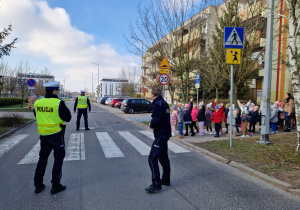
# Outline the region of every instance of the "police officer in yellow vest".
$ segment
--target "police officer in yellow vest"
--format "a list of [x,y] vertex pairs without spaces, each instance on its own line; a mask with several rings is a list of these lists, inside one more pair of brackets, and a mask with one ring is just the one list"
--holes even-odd
[[35,193],[41,193],[45,187],[43,180],[44,175],[47,164],[48,158],[53,149],[54,161],[52,172],[52,181],[51,179],[52,187],[49,193],[55,194],[66,189],[66,187],[60,183],[62,175],[62,170],[63,160],[65,156],[65,144],[64,140],[65,126],[66,128],[64,121],[69,122],[71,119],[71,115],[70,110],[66,107],[65,103],[58,98],[59,88],[60,83],[56,81],[53,82],[45,83],[44,86],[46,90],[46,94],[44,98],[37,100],[34,105],[34,111],[38,128],[38,132],[40,135],[40,145],[39,160],[36,168],[34,180],[35,189]]
[[85,96],[85,90],[81,90],[81,94],[76,100],[74,106],[74,113],[76,113],[76,107],[78,110],[76,125],[76,130],[79,130],[80,124],[81,115],[85,116],[84,117],[85,130],[89,130],[88,126],[88,122],[87,117],[88,119],[87,112],[87,106],[89,109],[89,113],[91,110],[91,105],[89,100],[87,96]]

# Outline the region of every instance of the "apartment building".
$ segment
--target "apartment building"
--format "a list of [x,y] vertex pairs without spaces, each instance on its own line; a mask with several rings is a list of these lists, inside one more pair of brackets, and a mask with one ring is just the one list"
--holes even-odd
[[[212,41],[212,36],[215,32],[215,29],[218,24],[218,17],[222,16],[226,7],[228,1],[218,6],[209,6],[187,21],[184,24],[168,34],[150,47],[142,57],[143,61],[143,70],[144,88],[150,89],[149,84],[154,84],[159,75],[159,71],[158,67],[161,57],[166,57],[169,61],[176,58],[176,49],[180,43],[176,42],[176,34],[183,36],[185,54],[189,53],[190,56],[197,55],[206,52],[207,47]],[[273,51],[271,95],[271,101],[284,100],[285,92],[292,92],[291,81],[291,73],[288,64],[288,31],[287,33],[288,20],[280,15],[288,16],[287,6],[284,0],[275,0],[275,13]],[[262,93],[264,69],[264,53],[261,53],[265,47],[266,39],[266,25],[262,27],[253,27],[250,31],[245,31],[245,35],[249,39],[254,40],[255,49],[251,59],[255,57],[257,61],[254,67],[260,70],[257,77],[248,81],[247,84],[250,88],[247,94],[247,98],[260,102],[262,97]],[[261,22],[265,21],[269,14],[267,7],[267,2],[262,0],[251,1],[243,0],[239,0],[239,16],[242,22],[256,21]],[[150,98],[150,91],[144,95],[146,98]],[[170,99],[170,95],[167,88],[166,97]],[[193,72],[192,70],[189,77],[193,77]],[[175,77],[172,72],[171,70],[170,76]],[[178,99],[177,94],[175,94],[174,99]],[[300,47],[300,42],[298,42],[298,50]],[[164,48],[170,50],[160,50]],[[196,46],[195,43],[201,43]],[[169,63],[172,65],[172,61]]]
[[[2,96],[9,96],[13,97],[20,96],[21,92],[25,92],[30,93],[28,90],[27,80],[29,79],[33,79],[36,81],[36,85],[41,85],[41,86],[45,83],[47,83],[55,80],[55,77],[52,75],[47,75],[35,73],[26,73],[22,74],[18,73],[16,77],[6,77],[4,81],[4,87],[1,92]],[[62,85],[61,89],[62,93],[64,91]]]
[[128,83],[128,80],[126,79],[108,78],[101,78],[100,81],[99,85],[100,87],[99,97],[109,96],[110,97],[121,97],[122,95],[122,83]]

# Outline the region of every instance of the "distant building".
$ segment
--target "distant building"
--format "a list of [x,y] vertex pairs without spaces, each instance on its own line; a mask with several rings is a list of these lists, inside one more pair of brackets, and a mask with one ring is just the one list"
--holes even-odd
[[[55,80],[55,77],[52,75],[47,75],[35,73],[30,73],[20,74],[21,73],[17,74],[17,80],[16,89],[15,93],[20,96],[21,93],[20,89],[28,90],[27,80],[29,79],[33,79],[36,81],[36,85],[40,85],[42,86],[44,84]],[[63,85],[61,85],[60,88],[62,89],[59,91],[63,93],[64,91]],[[30,93],[30,91],[27,92]],[[26,95],[27,97],[27,94]]]
[[110,97],[118,97],[122,96],[122,83],[128,83],[128,80],[126,79],[108,78],[101,78],[100,81],[99,85],[100,87],[99,97],[109,96]]

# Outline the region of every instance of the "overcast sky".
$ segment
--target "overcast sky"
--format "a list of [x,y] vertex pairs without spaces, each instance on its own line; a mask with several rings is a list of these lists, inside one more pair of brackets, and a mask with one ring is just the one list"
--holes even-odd
[[19,38],[18,42],[9,57],[4,57],[3,60],[13,67],[18,64],[21,60],[26,61],[31,65],[33,71],[38,73],[46,66],[57,80],[63,82],[63,77],[66,77],[66,90],[79,91],[84,88],[85,84],[90,91],[91,89],[92,74],[86,71],[93,71],[94,79],[94,87],[97,82],[98,72],[98,67],[90,62],[98,63],[100,67],[100,78],[104,77],[117,78],[122,67],[129,65],[140,65],[140,58],[128,53],[126,47],[126,43],[123,37],[123,32],[127,32],[130,21],[135,21],[136,17],[136,7],[139,0],[113,0],[109,1],[105,0],[0,0],[0,31],[11,23],[13,27],[13,31],[6,41],[10,41],[14,38]]

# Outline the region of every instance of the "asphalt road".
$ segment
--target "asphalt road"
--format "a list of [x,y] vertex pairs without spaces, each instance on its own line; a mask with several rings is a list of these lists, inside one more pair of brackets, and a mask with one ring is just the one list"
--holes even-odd
[[[299,199],[284,191],[262,181],[241,172],[229,166],[216,161],[176,143],[169,143],[169,153],[171,164],[171,187],[164,187],[161,192],[152,194],[146,193],[143,189],[152,183],[146,154],[149,150],[152,142],[150,131],[125,118],[138,118],[139,114],[128,115],[124,118],[118,114],[111,113],[97,105],[92,104],[92,111],[89,115],[89,127],[94,128],[88,131],[83,130],[75,131],[76,114],[72,113],[72,120],[68,123],[65,137],[67,155],[64,161],[62,183],[67,185],[66,191],[54,195],[50,195],[51,183],[51,171],[53,163],[53,158],[50,154],[47,170],[44,179],[47,188],[40,194],[34,194],[33,178],[36,165],[39,137],[37,133],[37,125],[33,123],[10,136],[0,141],[0,209],[6,210],[27,209],[64,209],[68,210],[87,209],[180,209],[186,210],[191,209],[265,209],[286,209],[291,210],[300,209],[300,203]],[[73,111],[73,102],[67,102],[68,107]],[[83,118],[80,123],[83,128]]]

